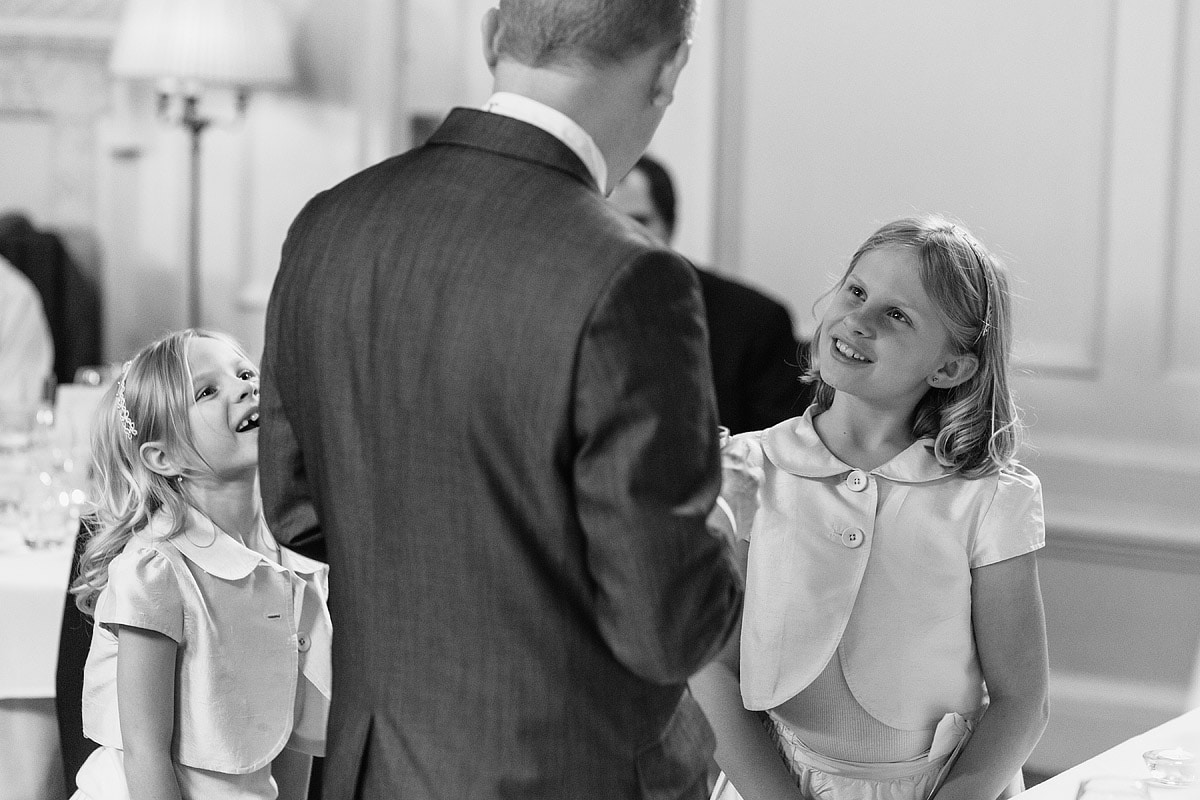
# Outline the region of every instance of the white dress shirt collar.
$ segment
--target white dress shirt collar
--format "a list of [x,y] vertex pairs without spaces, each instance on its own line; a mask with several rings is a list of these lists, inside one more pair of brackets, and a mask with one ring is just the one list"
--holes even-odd
[[603,194],[607,194],[607,166],[604,156],[592,138],[579,124],[563,113],[531,98],[509,92],[495,92],[482,107],[484,111],[499,114],[531,124],[547,132],[562,142],[578,156],[587,168]]

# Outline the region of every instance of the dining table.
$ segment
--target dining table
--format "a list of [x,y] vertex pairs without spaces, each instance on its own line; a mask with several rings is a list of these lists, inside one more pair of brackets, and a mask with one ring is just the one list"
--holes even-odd
[[1191,755],[1197,759],[1194,771],[1200,771],[1200,707],[1185,712],[1145,732],[1134,736],[1016,795],[1016,800],[1076,800],[1080,785],[1085,779],[1106,776],[1132,779],[1144,781],[1148,800],[1200,800],[1200,780],[1174,785],[1159,782],[1151,773],[1144,755],[1156,751],[1184,757]]
[[7,530],[0,533],[0,740],[5,745],[0,748],[0,800],[36,797],[52,800],[64,796],[60,737],[56,713],[56,671],[64,601],[70,576],[74,539],[34,550]]
[[0,699],[54,698],[55,692],[55,674],[63,606],[73,553],[73,542],[38,550],[26,548],[23,542],[7,548],[0,541],[0,644]]
[[0,438],[0,779],[0,800],[35,797],[51,800],[64,796],[60,737],[55,702],[60,637],[81,512],[86,498],[91,414],[104,387],[67,385],[58,387],[56,401],[22,438],[7,429]]

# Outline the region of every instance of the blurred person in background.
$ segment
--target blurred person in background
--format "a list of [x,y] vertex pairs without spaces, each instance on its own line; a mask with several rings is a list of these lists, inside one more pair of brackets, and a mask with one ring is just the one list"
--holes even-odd
[[4,258],[0,256],[0,377],[0,412],[5,413],[4,423],[8,423],[7,412],[32,412],[41,399],[46,380],[52,375],[54,359],[53,343],[40,296],[29,279]]
[[[812,398],[812,387],[799,381],[807,366],[807,347],[796,340],[790,314],[784,305],[751,287],[706,269],[697,269],[705,306],[719,421],[733,433],[766,428],[804,412]],[[677,203],[674,185],[666,167],[651,156],[642,156],[609,197],[616,207],[639,222],[665,244],[671,244],[676,226]]]

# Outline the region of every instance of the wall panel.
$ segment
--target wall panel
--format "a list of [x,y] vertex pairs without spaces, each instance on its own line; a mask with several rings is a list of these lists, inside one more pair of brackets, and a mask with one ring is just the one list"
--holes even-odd
[[1026,301],[1018,308],[1024,358],[1039,367],[1075,373],[1095,371],[1097,359],[1105,240],[1103,193],[1106,165],[1112,43],[1112,4],[1083,1],[1047,5],[1033,0],[1001,4],[947,0],[907,4],[854,0],[848,3],[748,3],[747,20],[745,159],[740,271],[786,296],[811,329],[810,306],[859,243],[878,223],[915,211],[943,211],[959,217],[1009,260]]
[[1200,306],[1200,10],[1193,4],[1181,3],[1181,33],[1179,62],[1175,97],[1177,104],[1177,159],[1173,175],[1173,238],[1168,280],[1165,286],[1165,301],[1168,311],[1162,333],[1165,367],[1170,378],[1194,385],[1200,383],[1200,324],[1195,320]]

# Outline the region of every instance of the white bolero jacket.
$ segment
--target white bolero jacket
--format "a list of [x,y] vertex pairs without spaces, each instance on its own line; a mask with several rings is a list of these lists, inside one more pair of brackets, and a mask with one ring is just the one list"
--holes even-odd
[[942,466],[931,453],[932,440],[920,440],[881,467],[865,473],[842,462],[825,448],[813,427],[810,411],[767,430],[737,435],[723,446],[723,499],[732,512],[738,536],[750,542],[741,645],[741,691],[747,709],[771,710],[809,686],[839,648],[847,682],[861,706],[886,725],[905,730],[930,729],[949,712],[976,717],[986,696],[971,627],[971,569],[1033,551],[1045,544],[1041,486],[1035,475],[1022,467],[968,480]]

